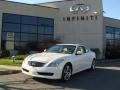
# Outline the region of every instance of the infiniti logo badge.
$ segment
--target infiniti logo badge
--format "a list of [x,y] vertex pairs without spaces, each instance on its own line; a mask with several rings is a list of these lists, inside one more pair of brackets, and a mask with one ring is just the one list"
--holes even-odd
[[80,11],[83,13],[88,12],[90,9],[88,5],[82,4],[77,4],[70,7],[70,12],[73,13],[78,13]]

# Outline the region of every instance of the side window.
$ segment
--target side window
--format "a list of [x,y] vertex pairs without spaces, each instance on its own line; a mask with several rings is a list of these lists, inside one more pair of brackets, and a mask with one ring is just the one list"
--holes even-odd
[[86,53],[86,48],[83,46],[80,47],[83,49],[83,53]]
[[85,46],[86,53],[88,53],[90,49],[86,47]]
[[82,54],[87,52],[86,51],[84,47],[83,46],[79,46],[77,49],[76,53]]

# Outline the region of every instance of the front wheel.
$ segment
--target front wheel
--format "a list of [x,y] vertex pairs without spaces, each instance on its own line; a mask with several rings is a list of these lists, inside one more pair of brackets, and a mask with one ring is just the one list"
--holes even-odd
[[63,81],[67,81],[71,79],[72,73],[72,69],[71,65],[68,64],[64,66],[62,74],[62,79]]
[[95,70],[96,66],[96,61],[94,59],[93,62],[92,62],[90,70]]

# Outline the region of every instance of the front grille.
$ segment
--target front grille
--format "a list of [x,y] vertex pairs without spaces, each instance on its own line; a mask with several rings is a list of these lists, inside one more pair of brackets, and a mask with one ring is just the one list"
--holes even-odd
[[49,76],[53,76],[53,73],[49,73],[41,72],[36,72],[40,75]]
[[29,66],[36,67],[43,67],[45,63],[38,62],[34,61],[29,61],[28,64]]

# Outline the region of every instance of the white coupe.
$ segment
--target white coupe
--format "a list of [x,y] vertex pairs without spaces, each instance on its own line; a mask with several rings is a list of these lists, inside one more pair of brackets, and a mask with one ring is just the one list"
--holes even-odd
[[95,53],[91,51],[88,47],[82,45],[76,44],[57,44],[53,46],[41,53],[38,53],[30,55],[27,57],[25,59],[22,64],[22,72],[25,74],[29,75],[33,77],[37,77],[51,79],[61,79],[65,81],[71,80],[70,79],[73,74],[74,74],[84,70],[89,69],[94,70],[95,68],[95,61],[96,57]]

